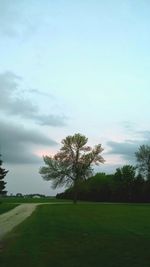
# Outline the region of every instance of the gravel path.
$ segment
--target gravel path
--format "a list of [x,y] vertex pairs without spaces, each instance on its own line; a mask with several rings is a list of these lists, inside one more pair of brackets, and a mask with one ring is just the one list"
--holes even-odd
[[[0,240],[1,242],[2,238],[16,226],[22,222],[29,216],[31,215],[38,205],[44,205],[62,204],[66,204],[66,202],[58,203],[60,202],[54,202],[50,203],[29,203],[23,204],[17,203],[20,205],[15,208],[1,215],[0,216]],[[68,202],[67,204],[69,204]]]
[[29,216],[30,216],[35,209],[36,209],[37,205],[40,205],[37,203],[34,203],[30,204],[22,204],[11,210],[1,215],[0,216],[0,241],[4,236],[4,235],[11,231],[12,229],[23,221]]

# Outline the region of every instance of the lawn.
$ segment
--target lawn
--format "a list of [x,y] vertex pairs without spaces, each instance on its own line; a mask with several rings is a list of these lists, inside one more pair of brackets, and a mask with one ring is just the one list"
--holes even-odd
[[22,197],[5,197],[1,198],[1,201],[5,203],[42,203],[57,202],[68,202],[68,200],[65,200],[57,199],[54,197],[43,197],[39,198],[25,197],[26,198]]
[[45,205],[39,206],[33,215],[16,228],[11,234],[9,234],[3,244],[3,248],[0,254],[0,266],[3,267],[51,267],[104,267],[150,267],[150,255],[149,251],[150,243],[150,205],[134,205],[96,204],[92,204],[62,205]]
[[16,207],[17,205],[18,207],[18,204],[14,204],[13,202],[13,204],[9,203],[0,203],[0,216],[3,212],[4,213]]

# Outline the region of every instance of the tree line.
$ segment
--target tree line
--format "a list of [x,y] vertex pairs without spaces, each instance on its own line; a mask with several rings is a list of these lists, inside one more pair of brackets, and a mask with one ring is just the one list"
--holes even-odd
[[146,145],[140,146],[137,152],[134,153],[137,160],[137,166],[126,165],[121,168],[118,168],[114,174],[108,175],[104,173],[98,173],[93,176],[93,166],[101,164],[105,161],[101,154],[103,149],[100,143],[93,148],[87,145],[88,140],[84,135],[76,134],[72,136],[68,136],[62,140],[62,146],[57,154],[53,156],[45,156],[44,158],[45,166],[40,169],[40,173],[45,180],[51,181],[54,188],[65,185],[69,188],[63,193],[57,194],[57,198],[66,198],[73,199],[75,204],[78,200],[106,201],[127,202],[150,202],[150,146]]
[[[99,202],[150,202],[150,180],[145,180],[141,174],[136,175],[136,172],[134,167],[130,165],[125,165],[121,168],[117,168],[115,173],[110,175],[103,173],[98,173],[85,181],[81,182],[78,193],[78,200],[94,201]],[[74,194],[74,187],[72,186],[66,190],[62,193],[56,195],[57,198],[62,199],[72,199]]]

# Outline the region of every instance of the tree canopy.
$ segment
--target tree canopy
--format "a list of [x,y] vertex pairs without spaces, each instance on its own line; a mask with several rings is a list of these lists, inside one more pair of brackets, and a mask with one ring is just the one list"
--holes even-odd
[[96,145],[94,148],[87,146],[88,138],[78,133],[72,136],[68,136],[62,140],[62,146],[57,154],[53,156],[44,156],[43,158],[46,165],[40,169],[40,173],[45,180],[51,180],[54,188],[65,185],[70,186],[74,186],[74,202],[78,201],[77,200],[77,195],[79,188],[79,184],[91,176],[93,171],[92,165],[95,164],[97,165],[104,162],[104,160],[100,153],[103,151],[101,144]]
[[148,145],[142,145],[142,147],[141,145],[136,153],[135,153],[137,161],[138,162],[137,167],[139,171],[139,173],[143,175],[147,180],[150,180],[150,146]]
[[4,195],[8,192],[5,190],[6,184],[6,182],[4,180],[5,177],[8,172],[8,170],[6,170],[3,168],[2,167],[2,163],[3,163],[1,159],[1,153],[0,155],[0,195]]

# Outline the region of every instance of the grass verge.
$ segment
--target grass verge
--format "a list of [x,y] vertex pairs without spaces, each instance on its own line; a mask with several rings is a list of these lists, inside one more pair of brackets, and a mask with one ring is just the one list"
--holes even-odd
[[47,203],[51,202],[49,203],[54,202],[70,202],[69,200],[65,200],[57,199],[54,197],[43,197],[39,198],[25,197],[26,198],[22,197],[5,197],[1,198],[2,202],[5,203]]
[[0,254],[1,267],[7,267],[11,266],[18,267],[47,267],[51,266],[56,267],[118,267],[150,267],[150,256],[149,252],[150,242],[150,205],[114,205],[94,204],[58,205],[45,205],[39,206],[33,215],[16,228],[8,237],[5,241],[3,249]]

